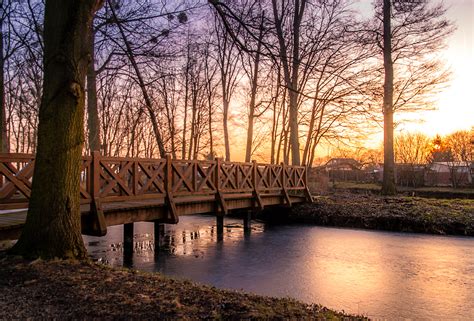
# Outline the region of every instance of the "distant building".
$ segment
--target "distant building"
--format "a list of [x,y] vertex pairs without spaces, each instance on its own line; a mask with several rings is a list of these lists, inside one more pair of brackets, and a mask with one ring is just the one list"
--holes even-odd
[[360,170],[362,166],[359,162],[352,158],[331,158],[324,166],[324,167],[326,171],[335,170],[344,170],[348,171],[353,170]]
[[433,162],[433,163],[426,165],[425,178],[426,185],[431,186],[451,186],[455,187],[460,186],[467,186],[472,184],[473,180],[473,163],[469,162]]
[[362,170],[362,166],[359,162],[352,158],[332,158],[324,165],[319,167],[318,170],[320,172],[325,172],[328,176],[331,181],[369,181],[371,180],[370,176],[367,172]]

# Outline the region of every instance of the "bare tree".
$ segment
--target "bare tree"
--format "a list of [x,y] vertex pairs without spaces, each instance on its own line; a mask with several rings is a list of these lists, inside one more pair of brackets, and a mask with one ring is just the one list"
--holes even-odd
[[372,25],[371,32],[383,59],[383,69],[384,81],[383,92],[375,95],[383,98],[384,134],[384,171],[382,193],[386,195],[392,195],[396,193],[394,170],[394,125],[393,116],[396,111],[414,111],[423,108],[432,108],[432,100],[433,94],[442,88],[448,79],[449,73],[442,67],[442,63],[435,58],[434,54],[445,46],[445,41],[454,29],[451,23],[444,18],[446,10],[441,3],[433,4],[426,0],[409,1],[405,0],[384,0],[375,2],[376,16]]
[[421,133],[409,133],[405,134],[402,134],[395,136],[394,147],[395,158],[398,163],[409,164],[423,164],[427,162],[429,156],[430,142],[431,141],[429,137]]
[[234,95],[239,79],[239,61],[238,48],[235,42],[234,42],[226,31],[221,21],[215,16],[215,26],[216,46],[217,62],[219,67],[222,98],[223,120],[224,141],[225,149],[225,160],[229,162],[231,158],[229,136],[229,128],[228,124],[229,118],[229,110],[232,96]]
[[457,131],[445,137],[444,140],[445,143],[451,151],[452,157],[453,155],[453,160],[459,162],[463,162],[467,166],[473,161],[472,146],[473,146],[472,135],[470,131],[464,130],[460,130],[462,131]]

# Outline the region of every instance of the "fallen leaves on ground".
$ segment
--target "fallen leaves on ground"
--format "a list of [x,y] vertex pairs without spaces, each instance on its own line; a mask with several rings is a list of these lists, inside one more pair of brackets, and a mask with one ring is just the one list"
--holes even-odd
[[359,319],[335,312],[318,305],[308,305],[292,299],[280,299],[253,295],[241,292],[220,290],[210,286],[200,285],[187,281],[172,279],[157,273],[149,273],[120,269],[116,269],[89,262],[59,261],[36,261],[32,264],[19,258],[3,256],[0,260],[0,319],[54,318],[85,319],[119,318],[124,319],[178,319],[182,320],[197,319],[311,319],[316,320]]

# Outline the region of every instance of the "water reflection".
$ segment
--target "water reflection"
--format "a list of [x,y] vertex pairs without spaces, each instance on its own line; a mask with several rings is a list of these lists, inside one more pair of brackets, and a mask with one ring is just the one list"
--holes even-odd
[[[222,242],[218,240],[214,217],[192,216],[180,218],[181,222],[175,226],[167,226],[159,252],[154,250],[153,223],[140,223],[135,225],[134,253],[130,261],[132,267],[148,271],[157,271],[170,275],[187,278],[224,288],[239,289],[272,296],[291,296],[307,302],[316,302],[337,309],[355,313],[361,313],[376,318],[449,319],[470,319],[474,314],[474,238],[443,237],[409,234],[388,233],[306,226],[267,226],[253,223],[251,233],[244,233],[242,220],[226,218]],[[106,238],[85,237],[90,252],[94,258],[115,266],[123,266],[122,226],[110,228]]]

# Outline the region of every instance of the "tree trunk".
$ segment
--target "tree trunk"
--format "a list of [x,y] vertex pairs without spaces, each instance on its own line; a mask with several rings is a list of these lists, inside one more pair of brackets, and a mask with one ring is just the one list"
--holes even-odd
[[384,0],[383,11],[383,25],[384,33],[383,37],[384,45],[383,51],[384,61],[384,69],[385,73],[384,88],[383,110],[384,116],[384,168],[382,189],[381,191],[383,195],[396,195],[395,173],[394,152],[394,145],[393,107],[393,66],[391,40],[391,0]]
[[247,136],[246,149],[245,162],[250,162],[251,158],[253,137],[254,117],[254,113],[253,109],[250,109],[250,113],[248,116],[248,121]]
[[45,45],[44,56],[44,70],[43,95],[39,113],[38,144],[32,189],[27,219],[20,238],[11,251],[26,257],[59,258],[74,258],[85,259],[87,254],[81,234],[80,189],[81,156],[84,140],[85,76],[91,59],[89,41],[93,16],[99,5],[97,0],[77,1],[47,0],[45,8],[44,41]]
[[168,94],[168,89],[166,85],[167,81],[164,77],[162,80],[163,86],[163,95],[164,105],[166,113],[168,124],[168,129],[170,134],[171,152],[173,158],[176,159],[176,153],[175,132],[175,122],[174,113],[171,106],[170,105]]
[[230,145],[229,141],[228,124],[228,120],[229,102],[224,97],[223,102],[223,128],[224,132],[225,150],[225,159],[226,161],[230,161]]
[[90,152],[96,151],[100,151],[100,134],[99,119],[97,101],[96,71],[94,63],[95,59],[95,53],[94,49],[95,37],[92,24],[91,26],[90,37],[90,41],[89,43],[92,60],[88,68],[87,75],[87,98],[88,126],[88,143]]
[[6,112],[5,89],[4,75],[5,63],[5,59],[3,53],[3,17],[5,13],[1,12],[0,29],[0,105],[0,151],[4,153],[9,151],[8,137],[7,132]]
[[289,145],[292,157],[292,165],[300,165],[299,135],[298,124],[298,100],[299,92],[298,77],[300,62],[300,28],[306,4],[306,0],[302,0],[300,5],[300,0],[295,0],[294,4],[293,25],[293,38],[291,52],[291,71],[290,68],[290,63],[288,57],[288,49],[284,37],[283,24],[282,26],[283,12],[281,18],[279,17],[277,7],[277,0],[272,0],[272,5],[279,46],[279,51],[283,69],[285,82],[288,89],[289,102],[288,106],[289,112]]
[[212,101],[209,93],[208,100],[208,107],[209,111],[208,122],[209,140],[210,150],[210,156],[213,160],[215,158],[214,149],[214,144],[212,128]]
[[248,124],[247,136],[246,151],[245,161],[250,162],[252,150],[253,136],[253,131],[255,114],[256,104],[256,99],[258,84],[258,77],[260,58],[260,54],[263,37],[263,16],[262,18],[262,22],[260,26],[257,48],[254,65],[251,89],[251,96],[249,109]]
[[190,136],[189,142],[188,159],[193,159],[192,157],[194,149],[192,148],[194,148],[193,143],[194,145],[194,138],[196,127],[196,123],[197,101],[197,97],[198,93],[196,88],[194,88],[195,85],[193,84],[192,92],[191,93],[192,97],[191,110],[191,117],[192,119],[191,123]]
[[313,100],[311,115],[310,122],[308,128],[307,136],[304,149],[303,155],[303,159],[302,161],[304,165],[309,165],[308,159],[310,158],[309,155],[313,141],[314,133],[313,134],[314,129],[316,114],[318,104],[317,103],[317,91],[315,97]]
[[189,88],[189,83],[190,53],[190,47],[188,43],[187,52],[187,57],[185,73],[185,86],[184,107],[184,116],[182,134],[182,159],[186,159],[186,140],[187,118],[188,110]]

